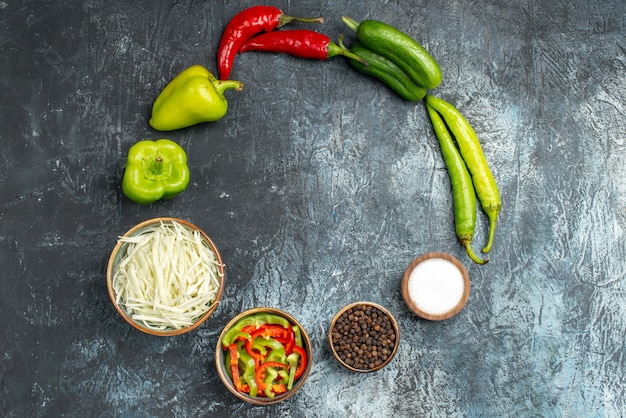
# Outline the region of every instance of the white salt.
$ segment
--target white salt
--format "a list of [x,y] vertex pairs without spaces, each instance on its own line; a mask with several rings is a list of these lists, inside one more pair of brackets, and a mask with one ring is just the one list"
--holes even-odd
[[465,285],[463,274],[456,265],[446,259],[436,258],[432,258],[419,263],[410,274],[408,282],[408,289],[409,295],[413,302],[424,312],[434,315],[444,314],[455,308],[461,300],[463,296]]

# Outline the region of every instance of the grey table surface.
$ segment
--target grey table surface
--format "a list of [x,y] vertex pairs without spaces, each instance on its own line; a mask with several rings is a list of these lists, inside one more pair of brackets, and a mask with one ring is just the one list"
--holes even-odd
[[[262,53],[239,54],[231,77],[246,83],[245,91],[227,93],[231,108],[222,121],[159,134],[147,125],[153,100],[171,78],[194,63],[216,71],[216,48],[228,19],[253,2],[88,0],[59,2],[3,0],[0,4],[0,235],[0,417],[52,416],[133,417],[271,416],[288,417],[387,416],[410,417],[618,417],[626,415],[626,244],[625,3],[621,0],[531,1],[282,1],[272,3],[291,15],[324,16],[325,23],[314,28],[336,39],[342,33],[353,39],[340,16],[388,21],[413,36],[429,50],[442,66],[444,83],[430,92],[456,105],[476,129],[500,189],[503,206],[490,263],[480,267],[469,260],[455,237],[450,182],[423,104],[404,101],[380,83],[352,70],[342,57],[320,62]],[[157,216],[175,216],[196,223],[214,239],[226,262],[226,289],[216,313],[199,329],[176,338],[148,337],[124,323],[109,301],[105,281],[106,262],[118,236],[140,221]],[[220,383],[213,360],[220,329],[238,312],[256,306],[273,306],[294,314],[312,336],[314,366],[299,394],[276,406],[260,407],[240,402]],[[345,303],[366,299],[387,307],[399,320],[402,342],[390,366],[370,375],[353,374],[340,367],[331,356],[325,336],[332,317]],[[462,261],[471,275],[472,292],[465,310],[446,322],[429,322],[414,316],[402,302],[399,286],[404,269],[415,257],[430,251],[446,251]],[[123,196],[120,185],[128,150],[137,140],[165,137],[180,143],[188,152],[192,181],[187,191],[172,200],[139,207]],[[481,211],[475,241],[479,249],[488,229]]]

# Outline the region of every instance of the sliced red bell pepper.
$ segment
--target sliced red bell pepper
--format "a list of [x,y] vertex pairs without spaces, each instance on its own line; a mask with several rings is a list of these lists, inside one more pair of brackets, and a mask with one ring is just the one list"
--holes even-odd
[[276,338],[270,336],[280,334],[289,333],[284,328],[273,326],[262,328],[250,334],[252,338],[245,341],[245,351],[255,359],[257,366],[268,359],[269,353],[274,352],[273,356],[275,360],[281,358],[281,352],[283,358],[286,354],[285,343],[284,345],[280,340],[289,343],[289,339],[280,337]]
[[289,330],[279,325],[268,324],[264,324],[250,334],[254,340],[257,337],[261,337],[266,339],[271,338],[288,338]]
[[281,343],[285,348],[285,353],[288,354],[292,352],[293,352],[293,347],[295,344],[294,340],[287,338],[288,339],[282,338],[275,338],[275,340]]
[[295,345],[295,334],[291,326],[292,325],[290,325],[287,331],[287,335],[285,338],[281,337],[275,337],[275,339],[281,343],[285,348],[285,352],[287,355],[291,354],[293,350],[293,346]]
[[242,328],[241,331],[242,332],[250,334],[258,329],[257,326],[253,325],[247,325]]
[[243,328],[233,336],[233,343],[240,341],[247,341],[252,340],[252,336],[251,334],[257,330],[257,327],[253,325],[248,325]]
[[292,352],[293,348],[296,343],[295,334],[295,332],[293,328],[290,323],[289,329],[289,333],[288,342],[286,345],[286,351],[288,354]]
[[276,394],[276,395],[281,394],[286,392],[287,390],[286,386],[284,384],[280,383],[281,384],[276,384],[272,385],[272,392]]
[[238,347],[236,343],[234,343],[229,346],[230,360],[230,365],[233,383],[238,391],[245,392],[249,392],[249,386],[242,384],[240,380],[239,369],[238,362],[239,364],[239,356]]
[[[255,380],[257,384],[259,392],[267,389],[268,384],[266,384],[265,379],[266,370],[268,367],[277,368],[287,368],[287,365],[279,362],[267,362],[260,364],[255,373]],[[267,395],[267,390],[266,393]]]
[[264,357],[261,353],[254,350],[253,351],[252,345],[253,341],[252,339],[245,342],[245,349],[248,354],[254,358],[255,362],[255,369],[257,369],[262,362],[264,358]]
[[297,379],[302,376],[306,368],[307,362],[307,358],[306,351],[301,347],[295,344],[294,348],[294,352],[299,354],[300,355],[300,359],[295,374],[295,379]]

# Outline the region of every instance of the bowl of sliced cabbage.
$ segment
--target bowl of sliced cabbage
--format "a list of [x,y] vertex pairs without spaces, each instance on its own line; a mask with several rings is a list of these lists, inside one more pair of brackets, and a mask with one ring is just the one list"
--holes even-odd
[[107,282],[108,292],[115,308],[125,321],[138,330],[157,336],[171,336],[183,334],[196,328],[208,319],[217,307],[224,288],[224,266],[219,251],[206,233],[196,226],[182,219],[159,217],[139,223],[119,238],[109,258],[107,269]]

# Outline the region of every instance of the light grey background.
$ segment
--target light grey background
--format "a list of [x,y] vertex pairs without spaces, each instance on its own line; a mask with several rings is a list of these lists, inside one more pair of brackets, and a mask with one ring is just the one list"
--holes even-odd
[[[189,65],[202,63],[215,73],[217,45],[228,19],[254,2],[172,1],[6,1],[0,2],[0,238],[0,416],[161,417],[227,416],[332,417],[342,416],[463,417],[617,417],[625,415],[626,313],[625,16],[624,1],[383,1],[277,1],[272,3],[291,15],[323,16],[326,22],[313,28],[336,39],[343,32],[350,44],[355,36],[341,23],[341,16],[387,21],[413,36],[431,52],[443,69],[443,83],[431,93],[456,105],[474,126],[501,191],[503,207],[490,264],[478,267],[468,259],[455,237],[450,183],[423,105],[405,102],[377,81],[353,71],[341,56],[324,62],[260,53],[239,54],[231,77],[246,84],[244,92],[228,92],[230,111],[222,121],[164,134],[152,130],[147,123],[152,102],[168,81]],[[226,291],[214,316],[198,330],[175,338],[152,338],[129,327],[115,312],[105,289],[105,266],[116,238],[138,222],[156,216],[178,216],[199,225],[214,239],[227,265]],[[300,393],[278,406],[262,408],[241,403],[224,388],[215,372],[214,352],[220,330],[238,311],[257,306],[273,306],[293,313],[308,330],[314,346],[314,366]],[[391,365],[376,374],[356,375],[341,369],[331,356],[325,339],[330,319],[344,304],[361,299],[380,303],[395,314],[401,329],[401,346]],[[471,274],[472,292],[467,306],[456,318],[438,324],[420,320],[405,308],[398,289],[402,273],[411,260],[428,251],[447,251],[461,260]],[[141,208],[122,196],[120,187],[127,151],[138,139],[172,138],[187,149],[192,178],[189,188],[173,200]],[[474,248],[482,248],[488,228],[480,212]]]

